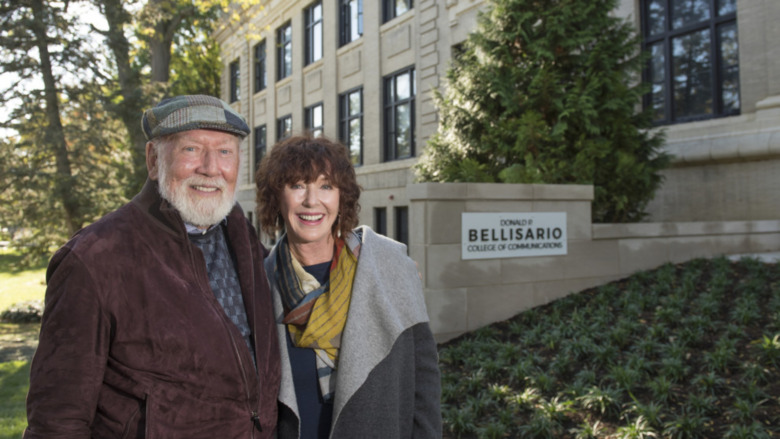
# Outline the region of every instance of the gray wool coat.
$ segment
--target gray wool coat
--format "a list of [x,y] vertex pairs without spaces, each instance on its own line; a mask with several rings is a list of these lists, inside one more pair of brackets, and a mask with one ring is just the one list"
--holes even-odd
[[[376,233],[366,226],[362,226],[362,244],[338,361],[331,438],[442,438],[440,401],[441,389],[437,350],[429,325],[418,271],[414,261],[407,256],[406,246]],[[286,340],[286,328],[282,322],[283,308],[279,290],[275,280],[275,271],[277,248],[274,247],[265,262],[270,283],[281,351],[282,378],[279,396],[280,414],[278,438],[299,438],[299,417]]]

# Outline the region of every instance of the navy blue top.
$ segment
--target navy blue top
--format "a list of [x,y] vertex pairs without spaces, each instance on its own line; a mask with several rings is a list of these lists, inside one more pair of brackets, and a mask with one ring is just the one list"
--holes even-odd
[[[288,329],[286,337],[300,419],[300,439],[327,439],[331,430],[333,407],[332,402],[324,402],[320,390],[316,366],[316,357],[313,349],[297,347],[293,344]],[[329,280],[329,270],[331,261],[304,267],[307,272],[316,278],[321,285]]]

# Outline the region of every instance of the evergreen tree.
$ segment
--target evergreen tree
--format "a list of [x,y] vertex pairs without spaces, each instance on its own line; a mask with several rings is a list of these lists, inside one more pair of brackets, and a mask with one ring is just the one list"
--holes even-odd
[[48,255],[52,245],[58,245],[79,229],[125,200],[115,189],[124,185],[121,175],[121,165],[128,160],[114,160],[122,154],[115,137],[116,126],[107,121],[99,99],[100,87],[96,80],[94,67],[99,64],[86,36],[77,32],[78,25],[67,4],[37,0],[1,1],[0,6],[0,48],[5,56],[0,63],[0,72],[9,79],[0,90],[0,102],[7,117],[0,125],[7,132],[15,132],[0,143],[0,194],[3,200],[0,210],[0,218],[5,226],[23,230],[12,243],[24,252],[30,261],[40,255]]
[[16,79],[34,79],[39,85],[33,89],[22,89],[12,82],[0,91],[0,101],[5,105],[10,102],[20,102],[27,112],[20,112],[18,106],[15,115],[19,121],[36,121],[40,130],[40,147],[52,155],[54,167],[52,175],[56,180],[52,194],[59,199],[63,207],[61,214],[65,227],[72,233],[81,228],[78,219],[78,201],[73,194],[73,174],[60,115],[60,93],[61,87],[59,79],[62,70],[79,70],[87,61],[82,51],[83,41],[68,31],[72,24],[65,14],[64,8],[39,0],[26,0],[17,2],[0,4],[3,18],[0,25],[3,37],[0,41],[0,47],[3,51],[2,72]]
[[[11,244],[23,254],[23,264],[33,264],[50,256],[53,248],[63,243],[73,233],[64,219],[66,211],[63,198],[57,196],[63,180],[58,174],[57,158],[52,149],[45,147],[48,128],[43,112],[33,100],[23,106],[28,118],[19,128],[19,135],[0,140],[0,199],[0,224],[15,232]],[[122,130],[117,121],[111,118],[90,90],[78,93],[74,90],[67,90],[68,99],[61,102],[62,130],[67,148],[67,156],[71,171],[70,177],[69,196],[76,206],[71,217],[77,227],[85,226],[127,201],[122,192],[131,179],[130,154],[123,146]]]
[[648,132],[651,120],[646,112],[637,111],[646,87],[638,81],[644,59],[639,53],[639,40],[631,24],[610,14],[616,6],[616,0],[487,0],[486,9],[479,15],[477,29],[468,38],[447,73],[448,87],[444,93],[435,93],[441,118],[438,132],[430,139],[416,168],[418,180],[440,182],[483,182],[571,184],[594,184],[593,220],[599,222],[623,222],[641,220],[647,204],[662,181],[659,171],[668,165],[669,157],[658,150],[664,140],[662,134]]

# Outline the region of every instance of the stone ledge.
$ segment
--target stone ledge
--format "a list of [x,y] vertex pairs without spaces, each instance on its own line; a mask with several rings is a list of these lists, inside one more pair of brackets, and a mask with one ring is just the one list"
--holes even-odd
[[722,235],[758,233],[775,233],[780,232],[780,220],[765,220],[761,221],[733,221],[711,222],[685,222],[651,223],[609,224],[593,224],[593,239],[615,239],[648,238],[691,236]]
[[664,150],[674,156],[673,162],[679,164],[687,164],[716,161],[745,160],[780,155],[780,125],[778,117],[780,113],[780,96],[770,96],[756,104],[757,111],[753,113],[666,126],[658,128],[666,132],[667,137]]
[[355,167],[356,174],[358,177],[375,173],[401,170],[413,172],[412,168],[417,161],[417,158],[411,158],[407,159],[404,159],[386,162],[371,164],[366,164]]
[[592,185],[552,185],[530,184],[480,183],[415,183],[407,186],[407,194],[410,200],[447,200],[454,199],[466,201],[473,200],[511,200],[515,201],[530,200],[573,200],[592,201],[594,197],[594,190]]

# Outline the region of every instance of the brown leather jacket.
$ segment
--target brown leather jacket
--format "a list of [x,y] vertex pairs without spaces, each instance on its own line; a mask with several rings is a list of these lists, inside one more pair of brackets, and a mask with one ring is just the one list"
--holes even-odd
[[48,286],[39,346],[33,360],[27,405],[29,425],[24,438],[273,438],[277,417],[277,397],[280,377],[279,352],[263,259],[265,251],[237,205],[227,218],[227,236],[234,255],[248,317],[254,338],[257,370],[239,331],[225,314],[210,289],[203,253],[189,242],[183,222],[176,211],[158,196],[156,183],[149,181],[133,201],[76,234],[51,260],[47,274]]

